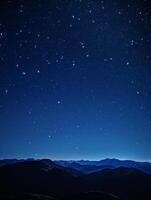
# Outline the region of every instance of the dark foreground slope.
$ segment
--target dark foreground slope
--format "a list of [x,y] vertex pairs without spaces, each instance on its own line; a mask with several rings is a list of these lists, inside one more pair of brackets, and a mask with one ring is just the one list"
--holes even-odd
[[99,172],[93,173],[82,177],[83,181],[84,184],[85,182],[85,187],[89,190],[100,190],[120,196],[123,199],[129,199],[127,200],[133,199],[137,199],[135,200],[141,199],[145,200],[146,199],[151,199],[151,176],[141,171],[134,168],[130,168],[120,167],[119,168],[113,169],[105,169]]
[[[65,197],[59,200],[120,200],[119,198],[111,194],[109,194],[101,192],[89,192],[85,193],[81,193],[79,194],[66,197]],[[1,199],[6,200],[13,200],[11,199],[16,200],[56,200],[58,199],[51,196],[42,195],[38,194],[16,194],[6,195],[8,194],[1,196]]]
[[60,199],[67,200],[71,199],[84,200],[114,200],[119,198],[122,200],[151,200],[151,176],[141,171],[134,168],[129,168],[121,167],[114,169],[106,169],[93,173],[86,175],[81,175],[78,171],[74,171],[69,168],[62,167],[49,160],[39,160],[37,161],[25,161],[17,163],[4,165],[0,167],[0,199],[12,199],[16,200],[21,199],[33,199],[37,200],[46,199]]
[[75,188],[76,187],[75,182],[75,176],[59,166],[58,166],[51,161],[50,161],[49,165],[45,160],[40,160],[42,161],[25,161],[21,163],[11,164],[12,165],[7,165],[0,167],[0,190],[1,194],[4,193],[36,193],[45,194],[64,195],[69,193],[69,190],[71,194],[74,187]]
[[108,193],[101,192],[95,191],[97,192],[92,191],[94,192],[90,191],[92,192],[85,192],[77,194],[77,195],[66,197],[63,199],[61,200],[119,200],[121,199],[116,196]]
[[0,197],[1,200],[58,200],[54,198],[55,197],[45,195],[37,194],[2,194]]

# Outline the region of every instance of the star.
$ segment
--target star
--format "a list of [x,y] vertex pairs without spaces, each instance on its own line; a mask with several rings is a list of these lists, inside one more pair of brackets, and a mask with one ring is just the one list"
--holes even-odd
[[40,38],[40,34],[37,34],[37,37]]
[[26,74],[25,70],[24,72],[23,70],[22,75],[25,76]]
[[[0,60],[1,64],[0,71],[1,75],[0,82],[0,89],[1,93],[0,104],[1,117],[0,136],[0,156],[7,155],[11,157],[15,156],[32,157],[36,152],[40,152],[37,157],[44,155],[56,158],[77,156],[77,158],[81,158],[87,154],[91,160],[91,155],[95,157],[99,151],[102,155],[109,154],[119,156],[131,155],[131,149],[135,153],[137,159],[151,157],[151,152],[148,151],[150,144],[148,140],[145,144],[150,132],[151,90],[151,54],[150,20],[151,16],[147,0],[135,2],[110,1],[106,3],[106,0],[92,1],[77,0],[73,1],[48,1],[38,0],[37,3],[26,3],[26,0],[21,0],[16,3],[12,0],[7,0],[0,7],[3,19],[0,23],[0,45],[1,53]],[[142,140],[146,148],[134,148],[130,149],[129,145],[135,145],[135,141]],[[13,145],[9,142],[9,138],[13,138]],[[18,152],[18,142],[20,142],[20,152]],[[26,145],[30,147],[30,151],[26,151]],[[2,146],[7,152],[2,152]],[[11,17],[7,18],[9,12]],[[133,126],[130,125],[133,119]],[[57,148],[61,144],[62,148]],[[75,148],[80,149],[75,152]],[[14,149],[11,153],[12,146]],[[49,145],[53,141],[53,145]]]
[[61,54],[60,59],[63,60],[64,58],[63,54],[62,56]]
[[8,92],[8,89],[5,89],[5,93],[7,96]]
[[50,65],[52,63],[48,60],[46,60],[47,64]]
[[46,39],[49,40],[50,40],[50,36],[47,36]]
[[79,123],[78,125],[77,123],[76,128],[79,129],[80,127]]
[[131,40],[130,43],[131,47],[132,46],[135,44],[134,40]]
[[74,59],[72,62],[72,66],[74,67],[76,65]]
[[58,99],[57,104],[61,104],[61,101],[59,100]]

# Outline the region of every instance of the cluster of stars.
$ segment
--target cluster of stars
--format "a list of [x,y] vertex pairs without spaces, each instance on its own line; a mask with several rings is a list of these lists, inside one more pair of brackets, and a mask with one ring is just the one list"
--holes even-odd
[[[149,115],[151,95],[150,90],[150,65],[151,39],[149,34],[151,25],[150,12],[147,6],[147,0],[133,2],[120,2],[116,0],[111,2],[87,0],[89,1],[76,0],[69,2],[60,1],[44,2],[41,0],[29,2],[22,0],[15,2],[9,0],[4,2],[4,8],[1,8],[0,27],[0,51],[1,55],[0,59],[2,76],[0,80],[1,99],[0,102],[0,111],[4,112],[4,116],[11,116],[15,109],[16,123],[21,124],[25,130],[29,125],[31,133],[31,138],[24,133],[23,136],[28,145],[33,147],[35,135],[39,135],[49,141],[56,141],[57,137],[65,142],[77,152],[80,152],[81,148],[78,141],[86,135],[96,134],[100,135],[99,139],[111,137],[112,130],[121,130],[120,123],[129,128],[129,121],[134,115],[134,126],[137,122],[139,114],[145,115],[145,110],[147,113],[146,121]],[[138,147],[140,143],[137,138],[135,143]],[[74,138],[74,134],[79,136],[79,140]],[[17,132],[14,126],[13,134]],[[2,132],[7,132],[6,126]],[[71,141],[73,137],[76,141]]]

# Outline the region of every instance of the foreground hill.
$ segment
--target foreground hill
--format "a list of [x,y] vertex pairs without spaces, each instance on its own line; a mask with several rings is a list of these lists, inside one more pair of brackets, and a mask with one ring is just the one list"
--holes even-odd
[[126,199],[131,200],[129,199],[134,199],[138,200],[139,199],[143,199],[143,200],[147,199],[149,200],[151,197],[151,176],[141,171],[134,168],[130,168],[120,167],[119,168],[113,169],[105,169],[101,171],[86,175],[82,177],[83,181],[84,184],[85,182],[85,187],[89,190],[100,190],[104,191],[108,193],[112,193],[118,196],[122,197],[122,199]]
[[0,192],[3,193],[8,193],[8,191],[11,193],[28,193],[55,194],[67,194],[70,190],[70,194],[72,192],[73,184],[75,185],[75,179],[74,175],[73,175],[66,170],[49,160],[41,160],[37,161],[25,161],[9,165],[5,165],[1,167],[0,168]]
[[53,197],[44,195],[36,194],[4,194],[0,196],[1,199],[4,200],[58,200]]
[[73,196],[67,197],[64,199],[62,200],[120,200],[119,198],[114,195],[106,193],[100,192],[96,191],[98,192],[84,192]]

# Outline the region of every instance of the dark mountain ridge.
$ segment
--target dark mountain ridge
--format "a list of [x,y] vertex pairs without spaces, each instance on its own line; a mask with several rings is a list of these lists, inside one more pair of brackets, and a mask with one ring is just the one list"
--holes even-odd
[[[141,162],[129,160],[127,160],[111,159],[108,158],[103,160],[97,161],[82,160],[78,161],[67,161],[59,160],[61,161],[56,161],[54,162],[62,166],[67,166],[71,168],[74,168],[86,173],[90,173],[93,172],[98,171],[105,168],[111,168],[124,167],[135,168],[143,171],[147,173],[151,174],[151,163],[149,162]],[[90,170],[87,169],[90,168]]]
[[[44,195],[45,199],[50,196],[50,198],[61,199],[76,199],[83,200],[88,199],[99,200],[97,199],[103,200],[118,199],[118,197],[123,200],[151,200],[151,175],[144,172],[138,169],[134,168],[125,167],[107,168],[91,173],[87,174],[82,174],[74,169],[61,166],[57,163],[52,161],[48,159],[44,159],[40,160],[23,160],[22,162],[18,162],[9,164],[3,164],[0,168],[0,195],[3,196],[10,194],[10,196],[14,195],[17,199],[16,194],[24,195],[25,194],[40,194],[40,198],[36,196],[30,199],[39,199]],[[75,173],[79,173],[76,176]],[[90,168],[93,166],[91,164]],[[94,191],[91,193],[89,192]]]

